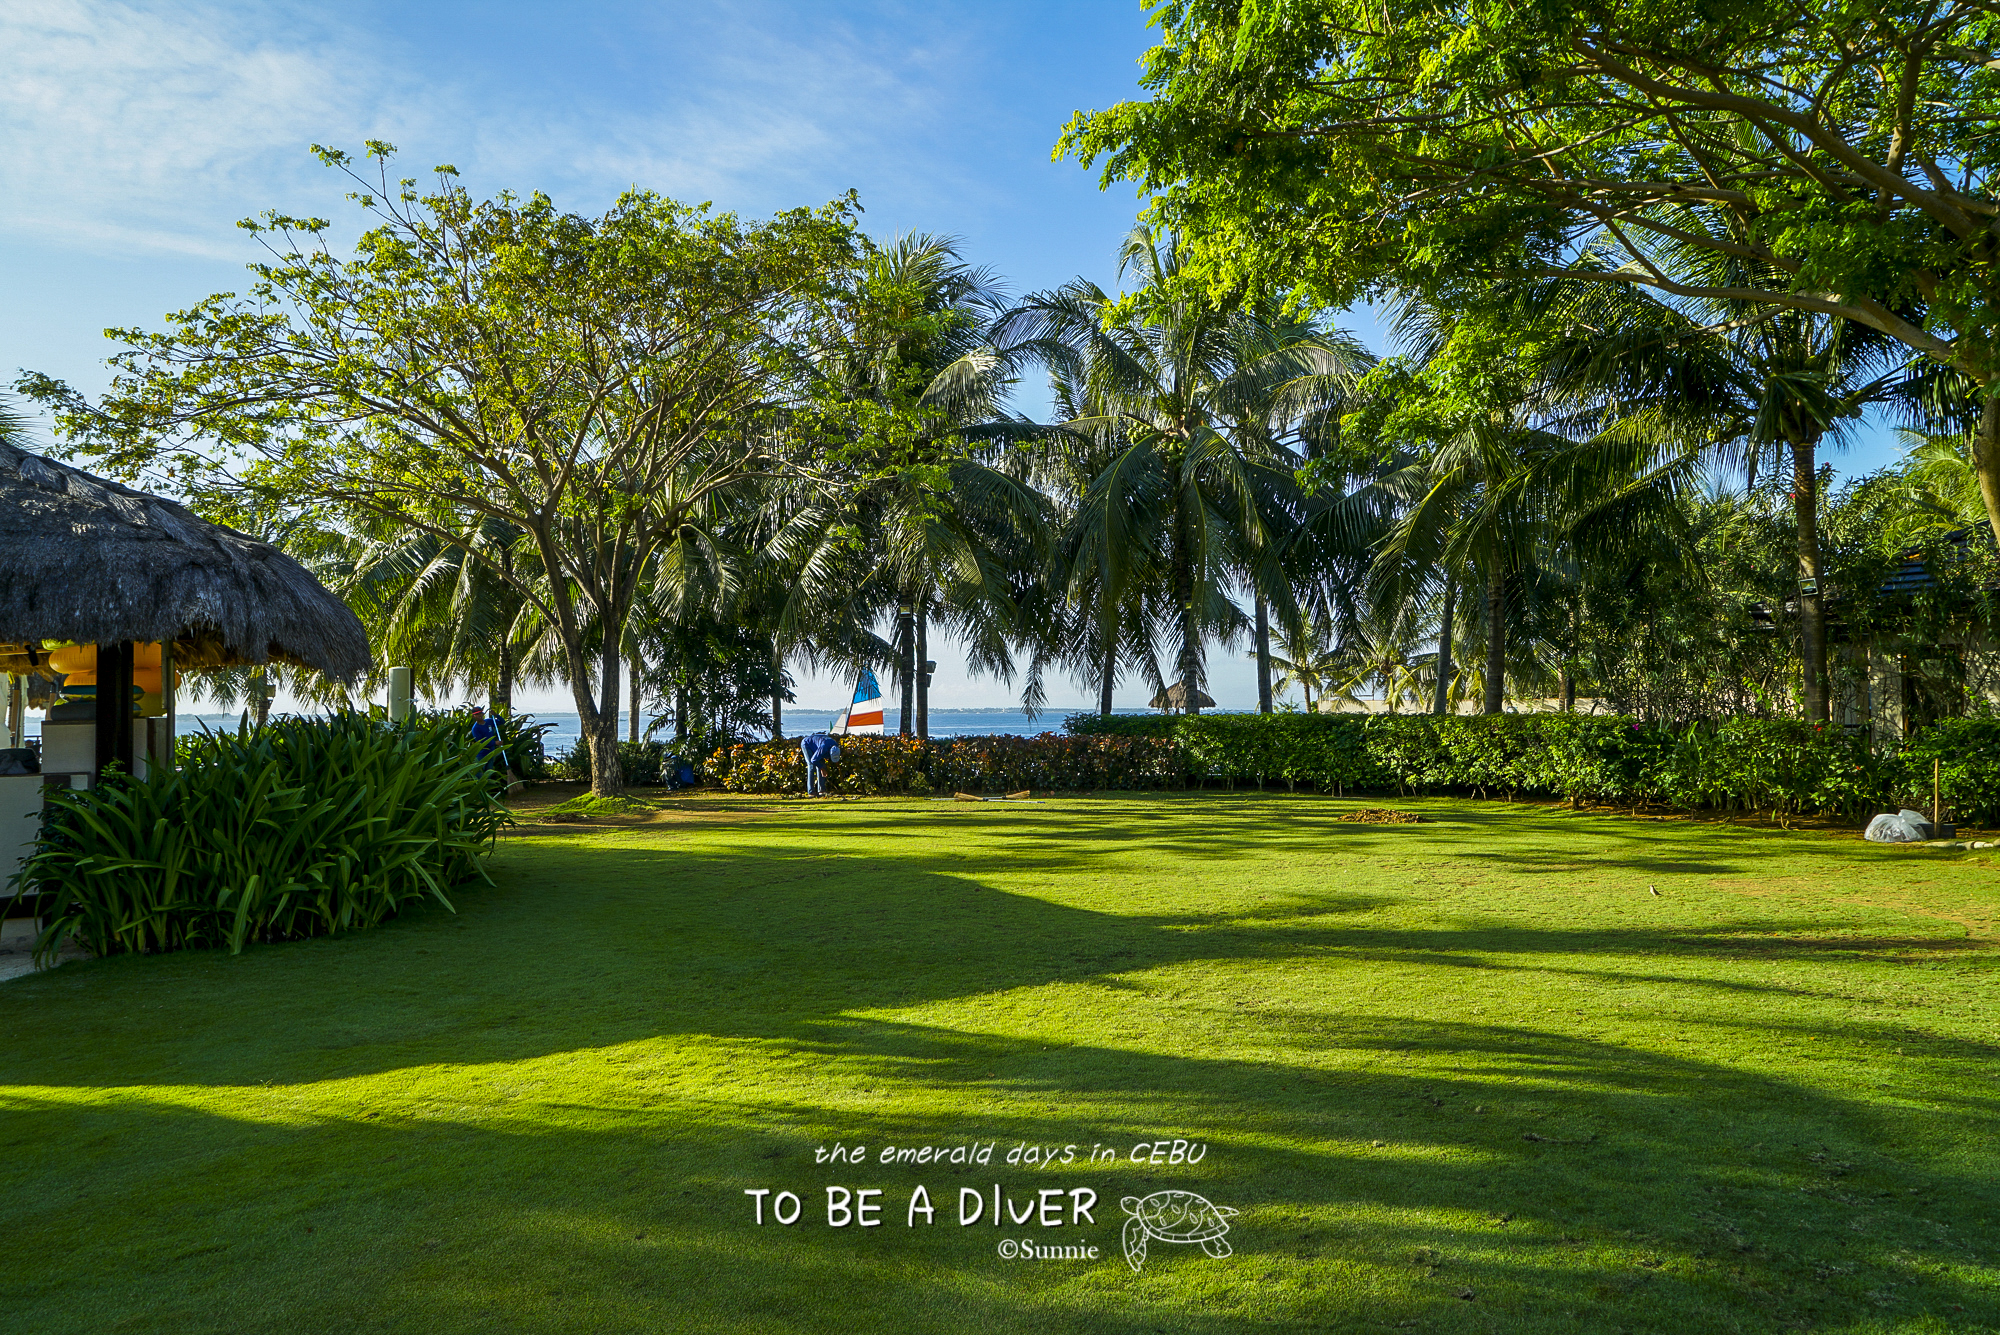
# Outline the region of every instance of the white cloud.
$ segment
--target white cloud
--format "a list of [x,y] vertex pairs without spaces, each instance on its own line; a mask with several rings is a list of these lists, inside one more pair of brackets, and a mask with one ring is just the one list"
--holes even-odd
[[16,0],[0,13],[0,48],[9,51],[9,76],[0,86],[0,225],[92,244],[209,254],[241,254],[220,227],[267,201],[270,180],[305,168],[308,143],[380,118],[394,91],[369,78],[349,36],[288,7],[267,5],[236,9],[181,7],[137,8],[104,0]]
[[344,27],[318,7],[282,4],[127,4],[109,0],[14,0],[0,9],[0,49],[9,52],[9,76],[0,82],[0,228],[92,250],[242,258],[247,248],[230,223],[268,207],[328,213],[339,191],[306,152],[313,141],[353,148],[369,136],[402,144],[408,168],[451,159],[475,190],[548,188],[570,207],[590,208],[629,183],[754,210],[809,201],[851,184],[918,191],[936,165],[908,152],[948,118],[957,42],[861,35],[839,20],[757,8],[722,11],[696,5],[629,32],[632,60],[660,72],[592,82],[578,65],[547,70],[548,82],[523,86],[517,70],[462,65],[412,52],[386,34]]

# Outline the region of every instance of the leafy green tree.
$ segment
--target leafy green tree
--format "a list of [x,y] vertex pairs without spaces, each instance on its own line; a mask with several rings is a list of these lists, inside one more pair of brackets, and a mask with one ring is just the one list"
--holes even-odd
[[[893,667],[901,699],[903,732],[927,732],[927,674],[921,670],[931,629],[943,627],[961,636],[973,669],[1011,676],[1019,572],[1033,569],[1046,542],[1044,501],[1007,462],[1006,432],[973,434],[1001,417],[1012,364],[988,339],[1004,297],[991,272],[965,264],[953,239],[916,233],[867,250],[849,285],[820,306],[807,380],[813,397],[798,415],[801,426],[837,444],[844,467],[777,500],[767,552],[784,569],[794,570],[779,620],[783,636],[795,646],[810,642],[830,660]],[[885,618],[892,628],[885,639],[873,630]]]
[[[1593,403],[1547,392],[1544,367],[1554,340],[1529,319],[1452,311],[1413,297],[1401,304],[1397,325],[1411,356],[1383,364],[1362,387],[1362,407],[1348,420],[1355,435],[1382,442],[1388,466],[1374,486],[1393,499],[1393,518],[1377,543],[1371,573],[1375,620],[1388,624],[1405,607],[1435,600],[1441,612],[1452,612],[1460,590],[1483,598],[1481,679],[1484,713],[1501,713],[1510,672],[1525,688],[1546,674],[1532,644],[1550,601],[1580,566],[1638,544],[1675,546],[1675,491],[1689,480],[1699,454],[1653,423],[1598,411]],[[1440,652],[1449,657],[1455,628],[1438,625]],[[1433,671],[1449,680],[1450,664],[1440,661]],[[1526,637],[1518,654],[1510,646],[1518,631]]]
[[1179,238],[1157,241],[1142,228],[1130,234],[1121,252],[1121,271],[1137,278],[1137,291],[1121,300],[1082,278],[1026,300],[1001,322],[1000,343],[1041,361],[1068,390],[1070,414],[1056,439],[1082,442],[1096,469],[1083,489],[1073,522],[1091,534],[1103,591],[1095,635],[1105,644],[1141,568],[1164,573],[1173,611],[1174,673],[1188,689],[1189,711],[1198,713],[1205,634],[1237,631],[1243,618],[1227,594],[1231,583],[1272,540],[1260,494],[1290,484],[1295,461],[1280,448],[1270,425],[1299,418],[1351,384],[1357,350],[1306,322],[1285,319],[1271,304],[1242,297],[1216,302],[1181,280]]
[[[377,180],[364,179],[344,152],[316,150],[359,186],[352,198],[375,221],[349,260],[324,245],[325,221],[272,215],[249,225],[272,249],[245,298],[220,293],[170,317],[166,332],[123,329],[112,389],[95,405],[47,378],[29,378],[28,392],[56,409],[59,430],[115,472],[168,468],[194,498],[246,496],[275,509],[316,504],[337,520],[398,524],[459,548],[532,605],[557,640],[592,757],[592,791],[612,795],[622,788],[615,738],[625,625],[654,562],[720,492],[774,471],[810,469],[813,459],[761,425],[805,298],[836,283],[855,252],[849,200],[752,224],[634,191],[597,218],[560,212],[544,195],[475,200],[441,167],[432,194],[388,177],[389,145],[370,142]],[[502,570],[488,547],[466,541],[484,520],[508,525],[535,559]]]
[[1971,452],[1988,516],[2000,522],[2000,273],[1993,260],[2000,33],[1989,5],[1748,1],[1719,6],[1598,2],[1559,6],[1360,0],[1173,0],[1155,12],[1163,39],[1145,58],[1150,99],[1076,117],[1058,149],[1154,192],[1153,218],[1191,237],[1190,263],[1217,291],[1257,282],[1300,287],[1315,300],[1340,307],[1392,281],[1460,301],[1493,284],[1561,277],[1852,321],[1964,375],[1980,388]]
[[1795,535],[1803,700],[1807,719],[1829,719],[1827,579],[1819,542],[1820,452],[1823,443],[1839,442],[1869,405],[1889,402],[1908,392],[1896,342],[1868,327],[1814,313],[1718,301],[1675,298],[1624,290],[1584,294],[1567,312],[1575,331],[1550,350],[1550,379],[1574,392],[1648,406],[1636,415],[1639,420],[1680,422],[1684,432],[1711,442],[1718,461],[1747,465],[1752,478],[1766,461],[1790,472]]
[[[324,548],[306,556],[311,570],[343,596],[368,628],[377,663],[410,666],[418,693],[437,699],[461,688],[484,690],[495,712],[511,711],[515,687],[524,680],[538,684],[553,680],[547,668],[561,662],[560,644],[550,642],[535,608],[510,581],[531,574],[514,566],[533,562],[533,553],[519,550],[519,532],[498,521],[482,518],[456,542],[446,542],[427,532],[377,522],[364,534],[332,533]],[[485,561],[467,555],[474,547],[486,550]],[[381,683],[378,675],[362,684],[370,690]],[[286,543],[287,549],[302,555],[295,540]]]

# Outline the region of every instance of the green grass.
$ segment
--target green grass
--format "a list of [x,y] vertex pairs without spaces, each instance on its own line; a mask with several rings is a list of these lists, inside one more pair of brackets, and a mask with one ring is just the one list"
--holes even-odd
[[587,792],[560,803],[539,807],[534,814],[543,820],[585,817],[618,817],[646,814],[656,809],[653,803],[629,796],[595,796]]
[[[1491,803],[1407,802],[1434,823],[1375,827],[1334,821],[1352,802],[1195,796],[1003,806],[925,802],[689,802],[657,824],[548,829],[502,841],[491,888],[365,934],[246,951],[107,959],[0,986],[6,1035],[0,1234],[15,1243],[0,1294],[0,1329],[42,1332],[1240,1331],[1965,1331],[2000,1326],[1995,864],[1988,856],[1866,847],[1855,837],[1607,818]],[[1001,1260],[997,1242],[1043,1230],[956,1225],[957,1188],[999,1184],[1016,1201],[1042,1186],[1097,1190],[1096,1224],[1048,1237],[1097,1244],[1100,1262]],[[1141,1275],[1121,1259],[1119,1198],[1174,1187],[1234,1208],[1229,1258],[1156,1241]],[[1016,1143],[1129,1147],[1164,1136],[1208,1145],[1199,1165],[1005,1166]],[[985,1168],[815,1164],[815,1146],[998,1142]],[[882,1228],[826,1228],[826,1184],[886,1188]],[[746,1188],[794,1189],[807,1202],[800,1225],[754,1227]],[[922,1181],[940,1209],[935,1226],[905,1227],[904,1199]]]

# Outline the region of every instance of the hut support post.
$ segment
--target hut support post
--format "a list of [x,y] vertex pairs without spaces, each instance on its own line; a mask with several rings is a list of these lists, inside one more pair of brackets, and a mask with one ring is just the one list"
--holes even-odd
[[6,725],[9,749],[19,749],[25,746],[25,677],[10,673],[8,680],[6,711]]
[[129,640],[112,644],[98,644],[97,651],[95,711],[96,775],[100,782],[105,768],[116,761],[128,775],[135,773],[132,698],[134,648]]
[[161,763],[166,771],[170,773],[176,768],[175,741],[177,735],[176,717],[175,671],[173,645],[171,640],[162,642],[161,663],[161,691],[167,738],[164,758]]

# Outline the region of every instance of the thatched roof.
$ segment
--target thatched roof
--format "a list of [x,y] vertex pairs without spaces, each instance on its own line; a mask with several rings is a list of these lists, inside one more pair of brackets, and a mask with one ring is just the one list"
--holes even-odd
[[[1185,682],[1176,682],[1164,692],[1154,697],[1150,703],[1150,708],[1185,712],[1187,708],[1188,694]],[[1204,692],[1196,691],[1200,708],[1214,708],[1216,702]]]
[[234,530],[204,521],[174,502],[120,485],[0,442],[0,642],[33,646],[44,640],[91,643],[172,641],[180,666],[219,666],[279,660],[347,681],[370,664],[367,635],[355,614],[288,555]]

